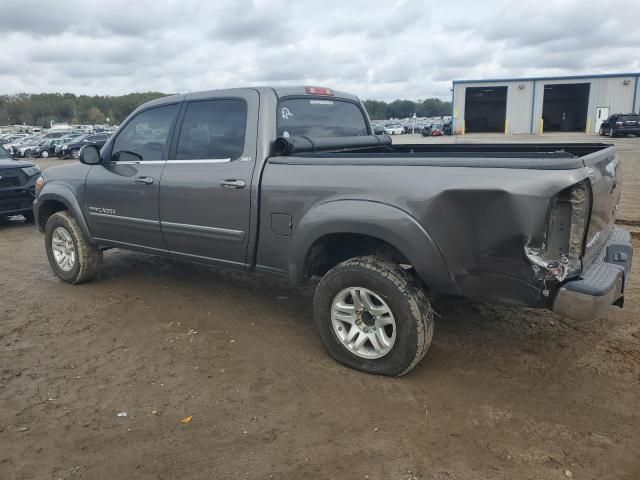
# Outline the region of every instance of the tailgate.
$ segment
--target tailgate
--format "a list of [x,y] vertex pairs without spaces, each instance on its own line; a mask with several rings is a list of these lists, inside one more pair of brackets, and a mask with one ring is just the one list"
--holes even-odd
[[582,159],[589,171],[589,176],[592,193],[591,213],[589,225],[585,241],[585,251],[583,259],[583,267],[590,265],[596,255],[605,244],[615,221],[615,215],[621,192],[620,159],[614,148],[609,148],[586,156]]

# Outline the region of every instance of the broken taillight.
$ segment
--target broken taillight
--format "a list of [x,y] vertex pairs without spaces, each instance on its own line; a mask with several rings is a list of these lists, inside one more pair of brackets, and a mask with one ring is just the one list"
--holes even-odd
[[588,180],[584,180],[560,192],[552,198],[549,208],[544,242],[540,248],[536,248],[530,245],[528,238],[525,244],[525,254],[530,262],[541,271],[543,278],[554,278],[560,283],[566,278],[574,277],[580,274],[582,269],[582,257],[584,253],[584,245],[591,207],[591,190]]

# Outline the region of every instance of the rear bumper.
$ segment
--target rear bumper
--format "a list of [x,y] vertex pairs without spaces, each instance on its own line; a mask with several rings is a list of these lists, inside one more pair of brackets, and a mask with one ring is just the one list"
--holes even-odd
[[559,315],[576,320],[587,320],[594,319],[604,316],[611,305],[622,306],[624,298],[624,291],[630,276],[633,252],[630,235],[626,230],[614,227],[607,242],[599,255],[583,273],[581,278],[567,282],[561,287],[556,295],[552,310]]
[[628,135],[626,134],[640,135],[640,127],[626,127],[621,128],[613,128],[613,131],[614,135]]

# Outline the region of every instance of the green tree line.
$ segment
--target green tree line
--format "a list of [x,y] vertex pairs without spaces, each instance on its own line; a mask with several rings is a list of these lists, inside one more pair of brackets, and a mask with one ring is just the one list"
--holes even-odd
[[23,124],[45,127],[49,126],[51,121],[57,123],[68,122],[74,124],[105,124],[108,117],[110,124],[118,124],[123,120],[137,107],[147,101],[167,95],[159,92],[147,92],[143,93],[135,93],[119,96],[90,96],[67,93],[57,94],[32,94],[0,95],[0,125]]
[[[49,126],[51,121],[57,123],[66,122],[74,124],[102,124],[106,123],[119,124],[138,106],[150,100],[168,95],[160,92],[146,92],[144,93],[135,93],[119,96],[79,96],[69,93],[0,95],[0,125],[23,124],[45,127]],[[449,115],[451,111],[451,104],[436,98],[432,98],[421,101],[397,100],[389,103],[376,100],[365,100],[364,102],[371,119],[406,118],[415,114],[420,117]]]
[[414,113],[419,117],[430,117],[451,115],[451,103],[447,101],[443,101],[437,98],[430,98],[422,101],[400,100],[396,100],[389,103],[383,101],[373,100],[366,100],[363,102],[372,120],[382,120],[392,118],[403,118],[412,117]]

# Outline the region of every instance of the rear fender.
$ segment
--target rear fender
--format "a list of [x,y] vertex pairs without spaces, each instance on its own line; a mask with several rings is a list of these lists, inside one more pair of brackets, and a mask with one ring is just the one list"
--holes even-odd
[[431,290],[445,294],[458,294],[459,290],[453,275],[443,254],[426,230],[408,213],[396,207],[378,202],[358,200],[337,200],[318,205],[309,210],[295,227],[294,240],[289,266],[289,279],[294,284],[303,284],[305,274],[304,269],[306,258],[315,242],[326,235],[337,234],[359,234],[374,237],[389,243],[402,253],[411,263],[420,277]]

